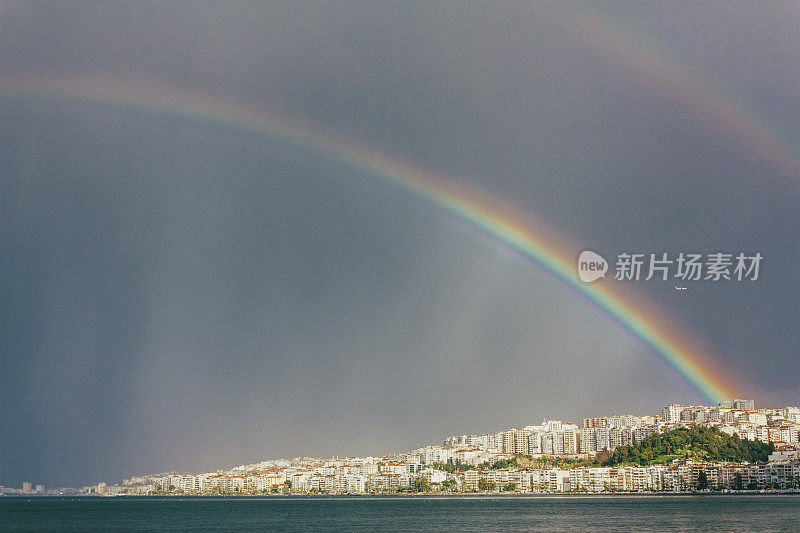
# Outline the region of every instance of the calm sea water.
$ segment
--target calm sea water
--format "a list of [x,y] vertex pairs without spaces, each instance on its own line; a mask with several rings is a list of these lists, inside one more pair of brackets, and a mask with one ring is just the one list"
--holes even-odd
[[118,498],[0,498],[0,527],[3,531],[18,530],[117,530],[134,531],[193,530],[398,531],[446,530],[607,531],[615,530],[658,531],[714,530],[723,531],[800,531],[800,496],[780,495],[773,496],[759,495],[710,496],[648,496],[481,498],[346,498],[185,498],[181,499],[145,498],[128,499]]

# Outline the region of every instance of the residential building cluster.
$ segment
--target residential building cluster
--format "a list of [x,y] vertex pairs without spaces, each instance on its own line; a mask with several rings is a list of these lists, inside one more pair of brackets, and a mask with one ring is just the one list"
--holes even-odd
[[556,468],[533,470],[508,469],[496,470],[471,470],[464,473],[464,492],[480,491],[482,487],[493,487],[497,490],[512,485],[514,492],[530,493],[577,492],[648,492],[652,491],[685,492],[699,488],[700,471],[705,472],[709,489],[722,490],[788,489],[797,488],[800,474],[800,460],[783,460],[779,456],[773,460],[760,464],[710,463],[676,459],[671,465],[596,467],[580,467],[569,469]]
[[21,488],[4,487],[0,485],[0,495],[46,495],[49,493],[45,489],[44,485],[40,484],[35,485],[29,481],[24,481]]
[[733,400],[721,403],[715,407],[672,404],[665,406],[659,414],[649,416],[617,415],[583,419],[581,426],[555,421],[546,421],[539,425],[480,435],[463,435],[446,438],[442,445],[453,447],[468,445],[502,453],[534,455],[592,455],[604,450],[613,451],[616,447],[639,443],[649,435],[692,425],[716,426],[723,432],[745,439],[772,442],[776,447],[797,446],[800,441],[800,407],[788,407],[781,409],[755,409],[753,400]]
[[506,431],[481,435],[471,435],[453,436],[444,440],[443,445],[453,447],[464,445],[475,445],[491,451],[502,453],[533,455],[565,455],[570,456],[592,454],[604,450],[612,450],[619,446],[637,443],[650,435],[659,431],[659,421],[657,416],[638,417],[631,415],[618,415],[618,416],[584,419],[582,426],[553,420],[543,421],[541,425],[524,427],[520,429],[513,428]]
[[[485,492],[498,491],[532,493],[544,492],[667,491],[679,492],[698,489],[701,472],[710,489],[792,489],[800,483],[800,408],[756,409],[751,400],[733,400],[714,407],[671,404],[664,407],[659,414],[642,416],[618,415],[582,419],[581,425],[546,419],[541,424],[477,435],[450,436],[439,445],[428,445],[390,457],[354,457],[328,460],[312,458],[279,459],[203,474],[162,474],[130,478],[118,485],[97,484],[89,492],[105,495],[168,493],[175,494],[355,494],[414,491],[429,492]],[[706,463],[676,458],[670,465],[602,467],[585,466],[599,452],[611,451],[620,446],[639,443],[650,435],[690,425],[716,426],[721,431],[741,438],[774,443],[776,450],[767,462],[759,464]]]

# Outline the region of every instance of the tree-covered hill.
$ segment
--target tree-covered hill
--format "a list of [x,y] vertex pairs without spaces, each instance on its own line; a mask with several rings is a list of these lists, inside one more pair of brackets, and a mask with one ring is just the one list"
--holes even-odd
[[749,441],[722,432],[716,427],[694,426],[667,431],[664,433],[651,435],[638,444],[618,447],[609,454],[598,455],[597,460],[604,466],[612,466],[620,464],[635,464],[644,465],[668,462],[677,457],[686,457],[706,461],[733,462],[763,462],[774,449],[773,444],[766,444],[760,441]]

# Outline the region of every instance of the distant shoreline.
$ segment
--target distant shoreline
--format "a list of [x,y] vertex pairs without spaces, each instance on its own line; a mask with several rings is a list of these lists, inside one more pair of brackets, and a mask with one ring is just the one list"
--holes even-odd
[[29,499],[101,499],[117,500],[121,499],[164,500],[278,500],[320,500],[343,499],[349,500],[370,499],[488,499],[546,499],[569,498],[595,498],[668,497],[712,497],[735,496],[800,496],[800,490],[775,490],[773,491],[697,492],[669,492],[659,493],[655,492],[579,493],[531,493],[509,494],[483,493],[455,494],[429,494],[425,493],[405,494],[401,493],[379,494],[299,494],[277,495],[264,494],[260,495],[120,495],[110,496],[88,495],[30,495],[10,494],[0,496],[0,498]]

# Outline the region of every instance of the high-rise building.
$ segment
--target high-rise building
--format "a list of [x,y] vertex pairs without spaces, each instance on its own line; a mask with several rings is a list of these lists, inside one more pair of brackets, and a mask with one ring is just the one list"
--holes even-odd
[[32,492],[32,483],[28,481],[26,481],[22,483],[22,492],[24,493],[28,493]]
[[735,399],[733,401],[733,407],[734,409],[751,411],[755,409],[754,402],[753,400]]
[[739,399],[732,399],[734,400],[724,401],[719,403],[718,406],[722,408],[734,409],[739,410],[753,410],[755,409],[753,400]]
[[527,455],[529,452],[529,437],[532,431],[523,429],[517,431],[515,435],[514,444],[514,454],[523,454]]
[[576,425],[575,427],[568,427],[563,429],[563,454],[575,454],[579,453],[579,437],[580,433]]
[[666,423],[675,423],[680,422],[681,412],[689,406],[682,405],[671,404],[666,406],[662,410],[662,420]]
[[512,428],[510,430],[503,432],[502,441],[502,453],[515,453],[515,445],[517,430]]
[[38,484],[37,486],[36,484],[35,492],[38,493],[43,493],[45,490],[44,485],[40,484]]
[[582,424],[583,428],[608,427],[608,419],[605,417],[596,417],[592,418],[587,418],[583,419]]
[[580,453],[594,453],[599,450],[597,450],[597,446],[596,433],[593,427],[587,427],[580,431]]
[[541,440],[543,432],[539,430],[532,430],[528,437],[528,444],[529,454],[536,454],[541,453]]

